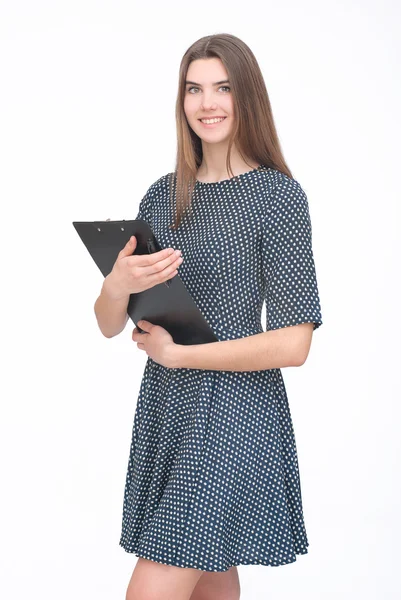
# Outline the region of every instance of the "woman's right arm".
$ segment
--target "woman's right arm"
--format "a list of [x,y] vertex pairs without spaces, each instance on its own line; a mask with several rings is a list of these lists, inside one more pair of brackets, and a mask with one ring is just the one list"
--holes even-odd
[[129,318],[127,308],[130,296],[129,295],[119,298],[115,298],[112,293],[112,289],[111,272],[105,279],[101,289],[101,292],[94,305],[94,309],[98,325],[103,335],[108,338],[114,337],[123,331]]
[[174,277],[181,262],[180,250],[175,250],[171,248],[164,249],[154,253],[143,255],[133,255],[137,243],[135,236],[132,236],[125,246],[119,253],[112,270],[105,278],[100,294],[95,303],[94,308],[99,328],[104,336],[108,338],[114,337],[123,331],[129,318],[127,311],[130,294],[143,291]]

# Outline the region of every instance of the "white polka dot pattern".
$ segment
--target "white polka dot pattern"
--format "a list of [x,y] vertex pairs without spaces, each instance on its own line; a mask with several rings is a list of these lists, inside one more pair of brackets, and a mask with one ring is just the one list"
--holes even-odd
[[322,324],[312,247],[311,226],[307,198],[299,183],[289,178],[285,178],[275,189],[263,225],[262,245],[264,273],[267,282],[266,305],[266,328],[270,330],[306,322],[314,322],[314,331]]
[[[240,372],[193,369],[167,369],[149,358],[145,367],[135,412],[125,487],[120,545],[127,551],[160,563],[209,571],[225,571],[234,565],[282,565],[294,562],[297,555],[307,553],[308,542],[304,523],[296,444],[286,390],[280,369]],[[311,240],[311,229],[307,199],[299,183],[276,170],[263,166],[232,179],[214,183],[197,183],[192,214],[187,213],[177,232],[167,228],[173,221],[174,205],[170,206],[167,174],[154,183],[141,201],[137,218],[143,218],[149,223],[162,247],[180,248],[184,259],[178,274],[220,341],[234,339],[262,332],[261,309],[266,298],[266,328],[271,329],[312,321],[316,330],[322,323]]]

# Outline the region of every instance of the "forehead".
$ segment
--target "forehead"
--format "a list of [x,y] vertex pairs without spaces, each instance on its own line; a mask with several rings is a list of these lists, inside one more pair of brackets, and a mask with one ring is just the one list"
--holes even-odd
[[222,62],[219,58],[213,57],[214,58],[202,59],[197,59],[191,62],[188,68],[186,79],[198,82],[198,83],[203,84],[214,82],[219,80],[228,79],[228,74]]

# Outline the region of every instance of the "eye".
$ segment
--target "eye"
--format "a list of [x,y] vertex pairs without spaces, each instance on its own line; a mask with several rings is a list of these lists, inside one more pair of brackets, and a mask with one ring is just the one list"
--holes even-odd
[[[189,93],[193,93],[192,90],[199,90],[199,88],[194,86],[192,86],[187,89],[187,90]],[[227,91],[231,91],[231,88],[228,86],[220,86],[219,90],[220,89],[222,89]]]

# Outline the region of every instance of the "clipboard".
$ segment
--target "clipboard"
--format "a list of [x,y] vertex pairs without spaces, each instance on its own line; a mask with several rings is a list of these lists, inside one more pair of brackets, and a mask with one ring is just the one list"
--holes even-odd
[[[208,323],[181,280],[178,273],[170,279],[141,292],[130,295],[127,310],[128,315],[135,324],[142,319],[161,326],[169,332],[175,343],[185,345],[209,343],[219,341]],[[95,262],[105,278],[111,271],[120,251],[126,244],[132,235],[136,236],[137,244],[133,255],[152,253],[163,249],[158,242],[151,228],[147,222],[141,219],[132,220],[81,222],[77,221],[71,222]],[[143,331],[137,325],[139,332]]]

